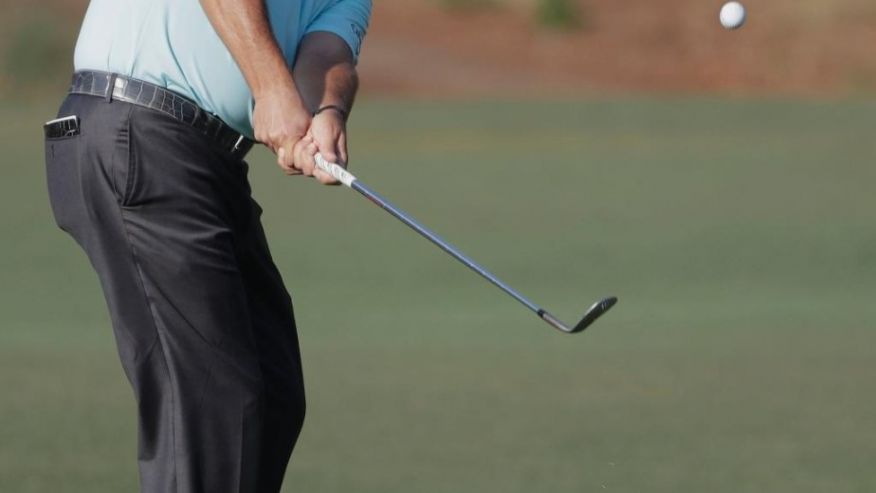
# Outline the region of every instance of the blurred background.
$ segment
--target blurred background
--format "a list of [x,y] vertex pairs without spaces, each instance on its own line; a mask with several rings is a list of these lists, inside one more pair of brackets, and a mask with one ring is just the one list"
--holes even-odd
[[[584,336],[563,337],[354,193],[283,176],[262,148],[250,154],[251,178],[276,260],[295,300],[309,395],[309,415],[283,491],[366,492],[876,492],[876,334],[876,179],[874,127],[876,76],[876,3],[866,0],[748,0],[749,22],[741,31],[725,32],[716,21],[721,0],[377,0],[361,62],[362,94],[350,123],[352,166],[360,177],[525,293],[565,319],[574,319],[599,295],[617,294],[622,303]],[[0,185],[0,492],[136,492],[135,405],[117,359],[100,289],[83,253],[54,226],[45,193],[41,124],[54,116],[69,79],[76,35],[86,0],[4,0],[0,29],[0,148],[4,152]]]

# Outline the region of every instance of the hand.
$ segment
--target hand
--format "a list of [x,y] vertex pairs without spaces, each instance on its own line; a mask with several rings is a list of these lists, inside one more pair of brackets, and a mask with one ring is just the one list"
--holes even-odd
[[[307,136],[312,139],[316,147],[315,152],[319,152],[328,162],[335,163],[346,168],[348,160],[346,137],[346,124],[340,113],[329,109],[314,116]],[[329,174],[315,167],[312,175],[325,185],[339,185],[338,181]],[[313,159],[312,153],[309,159]]]
[[289,175],[295,175],[314,176],[316,169],[315,156],[318,151],[317,145],[314,141],[312,136],[308,133],[297,142],[293,148],[292,153],[292,158],[295,164],[295,168],[288,170],[284,170]]
[[294,86],[290,84],[272,88],[256,96],[253,120],[256,140],[264,144],[277,154],[279,166],[288,174],[301,174],[296,170],[302,170],[296,163],[294,149],[306,134],[311,124],[311,117]]

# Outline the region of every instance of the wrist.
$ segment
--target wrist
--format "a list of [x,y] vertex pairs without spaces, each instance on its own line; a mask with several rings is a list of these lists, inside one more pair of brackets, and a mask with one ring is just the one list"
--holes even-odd
[[285,76],[281,75],[276,77],[272,77],[258,82],[252,85],[252,91],[253,97],[256,101],[260,100],[278,98],[290,100],[302,106],[304,105],[299,94],[296,86],[291,76],[286,72]]
[[349,112],[346,108],[339,104],[327,104],[321,106],[313,112],[312,116],[316,116],[322,113],[331,112],[337,114],[345,123],[349,116]]
[[298,94],[294,89],[277,87],[273,88],[266,88],[261,91],[253,93],[253,99],[257,107],[260,104],[275,106],[279,105],[288,110],[291,105],[295,109],[300,109],[304,112],[310,114],[310,112]]

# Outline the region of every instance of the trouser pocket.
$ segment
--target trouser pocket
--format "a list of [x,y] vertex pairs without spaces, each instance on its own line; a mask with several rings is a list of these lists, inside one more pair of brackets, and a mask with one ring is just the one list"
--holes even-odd
[[75,229],[76,218],[82,202],[81,193],[79,166],[79,135],[66,137],[45,138],[45,147],[46,175],[51,208],[57,225],[63,230],[72,234]]

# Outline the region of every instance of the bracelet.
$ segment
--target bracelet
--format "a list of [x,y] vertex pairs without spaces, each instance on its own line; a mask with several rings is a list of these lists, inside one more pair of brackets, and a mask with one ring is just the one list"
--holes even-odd
[[348,112],[340,106],[336,105],[327,105],[321,107],[314,112],[312,116],[316,117],[315,116],[325,111],[333,110],[340,114],[343,120],[346,121],[348,117]]

